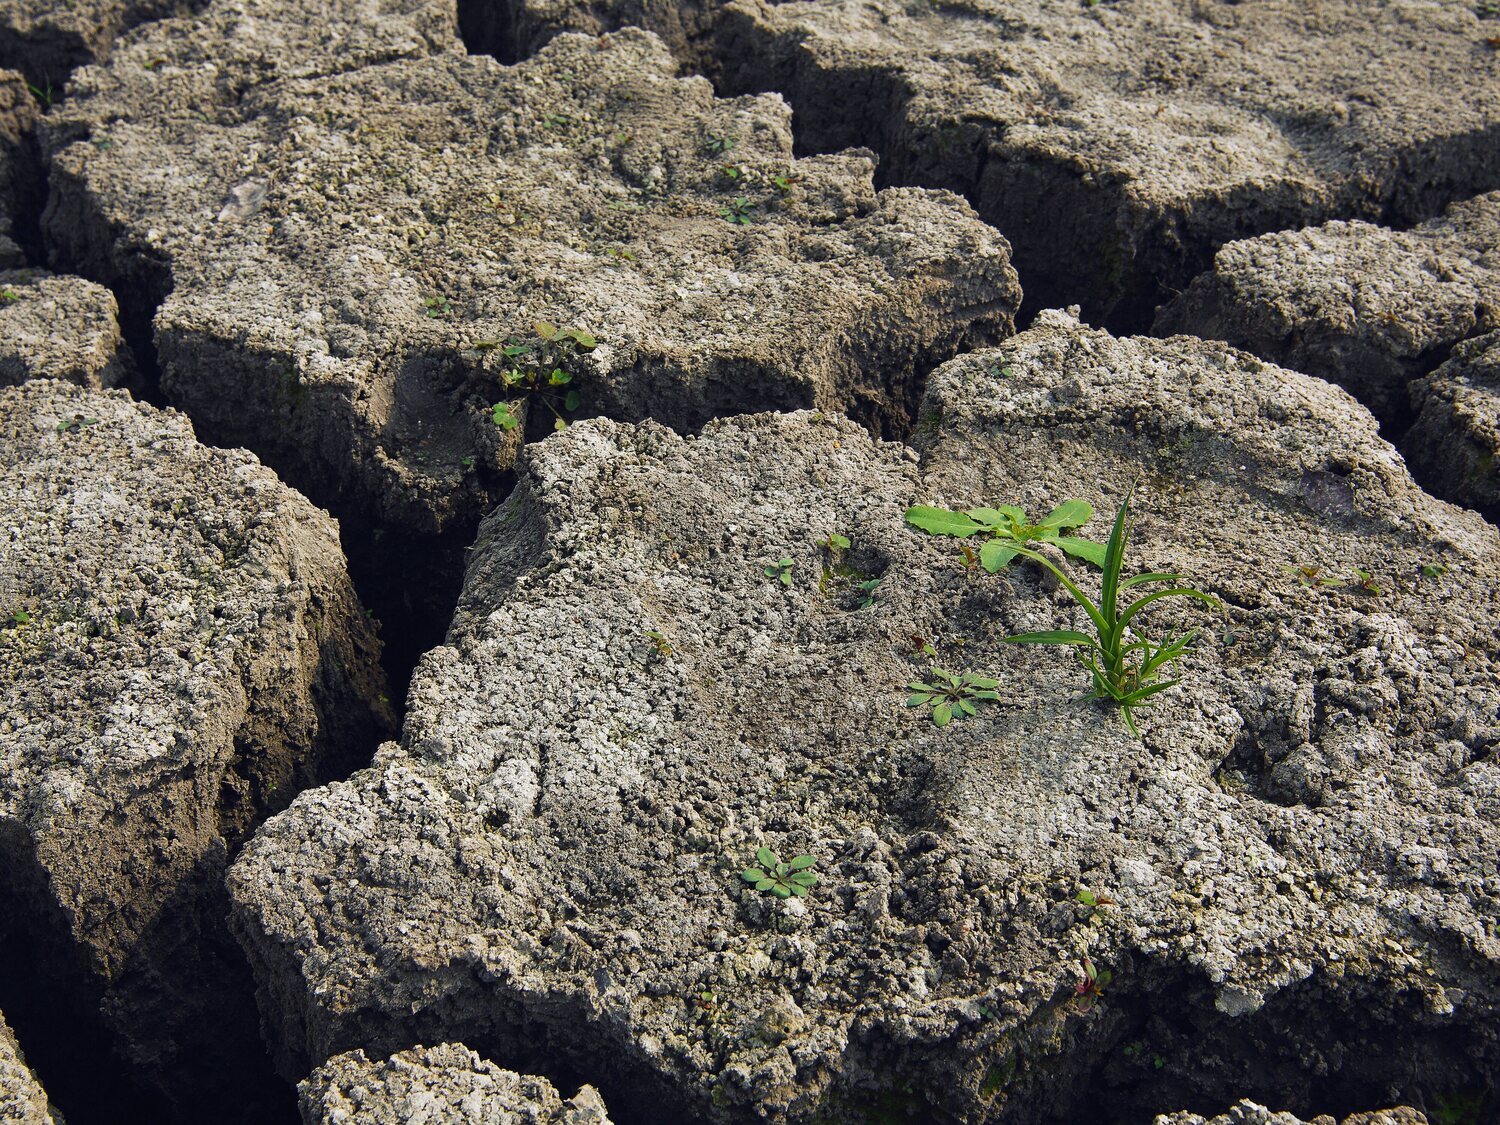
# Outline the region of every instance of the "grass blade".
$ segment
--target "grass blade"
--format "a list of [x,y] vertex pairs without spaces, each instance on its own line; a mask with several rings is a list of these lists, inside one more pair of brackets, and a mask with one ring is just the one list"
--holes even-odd
[[1095,639],[1079,632],[1068,630],[1053,630],[1026,633],[1008,636],[1002,639],[1003,643],[1020,644],[1053,644],[1072,645],[1091,648],[1096,647]]
[[1222,608],[1221,603],[1210,595],[1190,588],[1182,587],[1174,587],[1168,589],[1156,591],[1146,595],[1132,603],[1120,618],[1118,624],[1122,628],[1141,610],[1152,601],[1166,597],[1179,597],[1192,598],[1203,602],[1216,610]]

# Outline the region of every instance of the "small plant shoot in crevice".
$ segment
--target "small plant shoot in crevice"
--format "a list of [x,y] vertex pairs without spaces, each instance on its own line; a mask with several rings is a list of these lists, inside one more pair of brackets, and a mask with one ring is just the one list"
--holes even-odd
[[1045,556],[1019,545],[1010,549],[1041,564],[1051,571],[1086,613],[1095,631],[1094,637],[1074,630],[1052,630],[1011,635],[1003,640],[1013,644],[1056,644],[1074,647],[1092,682],[1092,697],[1117,704],[1132,735],[1141,737],[1132,712],[1152,697],[1180,682],[1161,678],[1171,665],[1188,651],[1197,635],[1197,629],[1180,635],[1170,633],[1155,642],[1136,626],[1137,615],[1153,602],[1173,597],[1200,601],[1217,610],[1222,604],[1210,595],[1178,584],[1146,594],[1121,609],[1121,592],[1153,583],[1181,583],[1182,575],[1166,572],[1145,573],[1122,581],[1130,498],[1128,492],[1115,518],[1104,560],[1101,593],[1097,603],[1088,597],[1070,577]]
[[1069,555],[1100,567],[1105,563],[1105,547],[1092,541],[1063,534],[1085,524],[1094,515],[1092,506],[1082,500],[1067,500],[1037,523],[1031,524],[1022,508],[1005,504],[997,508],[977,508],[960,511],[921,505],[908,508],[904,516],[909,524],[930,534],[966,539],[977,534],[988,537],[978,553],[978,560],[990,574],[1003,570],[1027,543],[1051,543]]
[[555,431],[567,428],[567,415],[577,411],[581,396],[571,385],[574,378],[573,365],[578,357],[594,350],[598,343],[593,335],[579,328],[562,329],[546,321],[534,325],[535,339],[523,340],[513,337],[503,343],[497,340],[480,340],[471,345],[474,350],[487,351],[498,348],[508,362],[499,374],[504,389],[520,397],[503,400],[491,405],[491,418],[495,425],[506,431],[517,429],[523,417],[520,404],[523,399],[539,402],[551,412]]

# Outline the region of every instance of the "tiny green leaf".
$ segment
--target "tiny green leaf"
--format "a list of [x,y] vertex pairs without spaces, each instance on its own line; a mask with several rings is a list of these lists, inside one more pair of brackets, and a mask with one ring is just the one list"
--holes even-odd
[[763,846],[756,851],[756,859],[763,868],[774,868],[778,860],[775,852],[769,848]]

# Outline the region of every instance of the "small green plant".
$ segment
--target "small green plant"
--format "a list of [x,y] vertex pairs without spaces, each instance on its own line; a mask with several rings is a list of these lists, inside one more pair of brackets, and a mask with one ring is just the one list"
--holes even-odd
[[882,578],[874,578],[860,582],[857,587],[858,595],[858,609],[867,609],[874,605],[877,600],[878,589],[882,581]]
[[1421,575],[1426,578],[1437,578],[1441,577],[1447,573],[1449,568],[1445,564],[1438,562],[1430,562],[1421,564],[1420,569]]
[[74,414],[71,419],[61,419],[56,425],[56,432],[61,433],[76,433],[87,427],[99,424],[97,419],[80,414]]
[[1362,593],[1377,597],[1383,592],[1382,588],[1375,579],[1372,572],[1364,568],[1354,567],[1354,579],[1348,584],[1354,589]]
[[794,561],[791,557],[782,557],[772,564],[764,567],[763,572],[766,576],[777,579],[784,585],[790,587],[793,581],[792,572]]
[[0,621],[0,630],[20,627],[30,623],[32,617],[26,610],[16,610]]
[[443,318],[452,314],[452,303],[448,297],[440,295],[424,298],[423,305],[426,316],[430,318]]
[[1345,585],[1343,581],[1334,577],[1323,566],[1299,564],[1286,568],[1289,573],[1293,574],[1304,587],[1315,589],[1332,588],[1339,588]]
[[829,533],[824,539],[819,541],[819,545],[832,552],[847,551],[851,546],[850,539],[838,533]]
[[1112,972],[1107,969],[1096,969],[1086,956],[1079,963],[1084,975],[1075,983],[1074,996],[1078,1003],[1078,1011],[1085,1012],[1091,1010],[1095,1003],[1102,997],[1105,990],[1112,981]]
[[662,657],[668,657],[672,655],[673,649],[669,640],[662,632],[655,630],[647,630],[645,635],[653,644],[658,654]]
[[978,554],[979,561],[989,573],[996,573],[1005,568],[1017,554],[1036,556],[1019,548],[1029,542],[1052,544],[1072,556],[1102,567],[1105,559],[1105,546],[1091,541],[1062,534],[1086,523],[1093,515],[1093,508],[1083,500],[1069,500],[1057,507],[1038,523],[1030,524],[1023,509],[1009,505],[993,508],[978,508],[960,511],[921,505],[908,508],[904,516],[909,524],[931,534],[965,539],[977,535],[988,536]]
[[736,139],[727,135],[711,134],[705,138],[703,145],[704,151],[711,155],[722,155],[734,149],[737,143]]
[[785,174],[772,175],[771,180],[775,187],[784,195],[788,195],[801,180],[801,176],[794,173],[789,172]]
[[975,716],[979,702],[993,702],[999,700],[997,680],[969,673],[957,674],[938,668],[932,668],[926,681],[913,681],[906,686],[910,694],[906,702],[907,707],[930,707],[933,724],[940,727],[947,726],[955,716]]
[[[592,351],[598,344],[593,335],[580,328],[564,329],[543,320],[534,326],[535,339],[523,340],[513,337],[503,343],[498,340],[479,340],[470,345],[473,349],[483,351],[498,349],[509,364],[499,373],[504,389],[542,403],[553,415],[553,428],[558,431],[567,427],[565,415],[575,412],[581,404],[581,395],[570,386],[574,377],[572,367],[578,356]],[[490,409],[493,423],[506,431],[515,430],[520,423],[519,398],[494,403]]]
[[7,286],[5,287],[0,287],[0,306],[8,305],[21,299],[19,293]]
[[779,860],[777,854],[768,847],[761,847],[755,855],[759,866],[749,868],[741,872],[740,876],[744,881],[753,885],[757,891],[768,892],[778,898],[806,897],[810,888],[818,883],[818,877],[809,870],[816,862],[816,858],[810,855],[799,855],[784,863]]
[[752,225],[754,220],[750,213],[752,205],[745,196],[738,196],[719,211],[721,217],[734,224],[745,225]]
[[1476,16],[1481,19],[1500,19],[1500,0],[1479,0],[1474,9]]
[[1178,679],[1160,679],[1167,668],[1187,652],[1197,634],[1196,629],[1155,642],[1139,631],[1134,624],[1137,615],[1153,602],[1170,597],[1195,599],[1215,609],[1223,608],[1216,598],[1180,584],[1148,593],[1120,609],[1120,592],[1150,583],[1179,583],[1183,577],[1174,573],[1146,573],[1121,581],[1128,536],[1127,527],[1130,497],[1128,492],[1115,518],[1105,555],[1100,600],[1096,604],[1052,561],[1026,547],[1012,546],[1010,550],[1039,562],[1052,572],[1087,614],[1095,630],[1095,637],[1067,629],[1017,634],[1003,639],[1012,644],[1056,644],[1074,647],[1081,663],[1091,676],[1093,697],[1117,704],[1132,735],[1140,737],[1132,712],[1149,698],[1179,683]]
[[1483,1094],[1456,1091],[1435,1096],[1427,1107],[1427,1114],[1432,1125],[1477,1125],[1494,1119],[1485,1115],[1486,1099]]
[[49,79],[44,81],[44,85],[40,87],[31,83],[27,83],[27,88],[37,102],[41,105],[44,110],[50,110],[54,102],[54,93]]

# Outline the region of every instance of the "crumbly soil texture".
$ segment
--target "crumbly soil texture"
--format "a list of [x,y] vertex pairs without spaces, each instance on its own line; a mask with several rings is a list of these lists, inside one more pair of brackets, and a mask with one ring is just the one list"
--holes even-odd
[[[1472,0],[0,0],[0,967],[0,1121],[111,1122],[888,1124],[1487,1125],[1500,1105],[1500,6]],[[1144,637],[1194,636],[1132,733],[1068,647],[1007,643],[1021,631],[1073,642],[1090,621],[1045,565],[914,528],[906,509],[1093,506],[1075,534],[1099,543],[1130,498],[1128,573],[1179,574],[1215,604],[1163,597],[1134,619]],[[989,681],[943,726],[919,689],[953,674]],[[1099,567],[1041,545],[1089,597],[1103,597]]]
[[961,193],[1012,242],[1032,310],[1080,302],[1089,321],[1135,330],[1149,327],[1154,309],[1207,266],[1215,248],[1233,239],[1345,217],[1408,225],[1433,217],[1447,204],[1500,185],[1500,54],[1494,47],[1494,11],[1485,3],[1410,4],[1396,0],[1254,0],[1248,4],[1213,0],[948,0],[936,4],[894,0],[710,0],[680,5],[651,0],[462,0],[463,28],[472,49],[521,56],[565,28],[598,31],[635,23],[661,33],[690,69],[710,75],[724,92],[777,91],[795,107],[800,150],[821,153],[860,144],[880,153],[882,182],[947,188]]
[[257,1121],[278,1096],[265,1071],[244,959],[225,929],[224,869],[229,855],[267,813],[284,806],[296,789],[349,771],[391,723],[372,630],[348,581],[334,523],[243,451],[215,451],[198,444],[186,419],[130,400],[124,392],[101,392],[37,378],[0,391],[0,494],[8,518],[0,564],[0,936],[9,966],[0,1003],[49,1038],[25,1049],[81,1078],[89,1060],[66,1058],[65,1040],[107,1034],[160,1114]]
[[[1308,1114],[1443,1097],[1495,1073],[1497,712],[1496,637],[1500,536],[1482,518],[1421,493],[1368,414],[1341,390],[1206,341],[1117,339],[1055,313],[1007,345],[945,364],[928,383],[918,455],[830,414],[763,414],[716,422],[687,440],[656,424],[582,423],[524,452],[516,494],[483,524],[449,641],[421,662],[401,740],[347,782],[306,793],[260,831],[229,873],[236,929],[252,954],[283,1072],[295,1075],[339,1052],[458,1038],[519,1069],[558,1060],[590,1076],[621,1120],[789,1121],[1088,1121],[1106,1090],[1113,1120],[1142,1120],[1166,1106],[1227,1104],[1242,1093]],[[1160,603],[1147,613],[1152,635],[1198,628],[1202,641],[1133,737],[1065,654],[1004,644],[1008,633],[1079,627],[1079,612],[1030,565],[993,575],[902,521],[908,504],[1018,505],[1035,514],[1075,497],[1111,514],[1135,481],[1131,572],[1182,572],[1223,602],[1223,615]],[[902,690],[939,667],[997,678],[1000,698],[942,728]],[[815,887],[785,900],[745,881],[761,850],[814,857]]]

